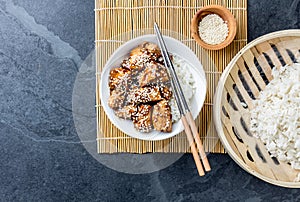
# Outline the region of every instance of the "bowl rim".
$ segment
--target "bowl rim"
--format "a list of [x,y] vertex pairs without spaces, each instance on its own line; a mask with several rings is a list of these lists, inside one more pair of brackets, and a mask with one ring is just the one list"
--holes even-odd
[[[192,36],[199,45],[206,49],[211,50],[219,50],[224,48],[228,46],[234,39],[236,35],[237,27],[237,23],[235,18],[231,12],[230,11],[230,10],[223,6],[219,5],[209,5],[201,8],[195,13],[191,21],[191,28],[190,26],[191,34]],[[199,35],[198,26],[199,22],[198,18],[202,12],[204,12],[213,9],[214,9],[221,12],[226,14],[229,18],[227,20],[229,25],[230,24],[231,24],[233,29],[228,30],[230,35],[222,42],[223,43],[213,45],[205,43],[201,38]],[[211,12],[218,15],[220,15],[216,12]]]
[[[188,48],[189,52],[194,59],[198,61],[201,66],[201,68],[198,67],[191,63],[193,71],[197,72],[200,77],[198,82],[200,82],[202,87],[201,88],[203,93],[197,101],[197,106],[199,109],[199,113],[198,110],[196,115],[196,111],[192,113],[194,119],[198,116],[202,109],[204,105],[205,100],[207,93],[207,83],[206,76],[204,70],[203,65],[197,56],[191,49],[190,47],[189,47],[179,40],[170,36],[164,35],[163,36],[167,44],[167,41],[175,42],[181,46],[184,46],[187,50]],[[134,43],[138,41],[140,41],[140,42],[149,40],[149,38],[156,38],[156,34],[147,34],[139,36],[138,36],[131,39],[127,41],[114,50],[114,51],[110,56],[106,62],[102,70],[100,78],[101,79],[100,84],[100,100],[102,101],[104,95],[102,90],[104,83],[103,79],[102,79],[106,71],[108,71],[108,65],[116,59],[113,58],[117,57],[117,53],[128,46],[130,43]],[[103,108],[109,119],[112,124],[117,128],[130,137],[142,140],[151,141],[157,141],[164,140],[169,138],[174,137],[184,130],[183,124],[181,123],[181,119],[178,120],[178,130],[180,131],[175,134],[171,135],[166,135],[163,137],[150,138],[146,136],[144,137],[146,138],[140,137],[138,137],[134,135],[128,134],[124,129],[119,127],[116,121],[113,116],[109,117],[108,113],[109,107],[103,104]],[[156,131],[160,133],[162,132]],[[168,133],[171,134],[173,133]]]
[[240,50],[234,57],[226,67],[221,76],[218,83],[214,97],[214,101],[213,118],[218,135],[226,151],[233,160],[242,168],[249,173],[262,180],[275,185],[284,187],[289,188],[300,188],[300,182],[289,182],[277,180],[272,179],[261,174],[255,171],[242,161],[239,156],[235,154],[225,136],[222,126],[221,120],[219,116],[221,112],[221,97],[227,77],[237,61],[246,51],[255,46],[267,40],[274,39],[278,37],[284,37],[295,36],[300,37],[300,29],[286,29],[288,30],[283,30],[269,33],[259,37],[249,43]]

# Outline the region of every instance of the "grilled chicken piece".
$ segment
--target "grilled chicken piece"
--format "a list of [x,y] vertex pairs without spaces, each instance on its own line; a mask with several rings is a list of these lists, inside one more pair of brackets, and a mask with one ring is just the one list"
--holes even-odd
[[131,119],[132,115],[136,113],[137,111],[137,107],[135,105],[129,104],[131,105],[127,105],[115,111],[116,116],[118,116],[120,118],[127,119]]
[[144,42],[141,46],[141,47],[146,49],[147,50],[151,53],[155,53],[160,54],[160,50],[157,44],[152,43],[148,42]]
[[145,68],[141,73],[139,76],[139,85],[142,87],[151,85],[156,84],[158,85],[159,84],[165,83],[169,81],[169,79],[166,67],[160,64],[155,62],[150,62],[152,63],[148,63]]
[[[129,58],[128,58],[122,61],[124,62],[121,63],[121,67],[126,69],[130,71],[131,70],[138,70],[138,71],[142,70],[143,66],[143,64],[139,62],[133,61],[133,58],[132,60],[130,56]],[[138,60],[139,58],[137,56],[133,56],[134,59]],[[140,65],[137,65],[138,64]]]
[[110,71],[109,82],[109,87],[112,92],[118,85],[120,85],[123,81],[123,85],[126,84],[127,81],[130,77],[130,70],[120,67],[119,68],[115,68]]
[[149,56],[155,56],[153,55],[159,56],[161,55],[159,47],[156,44],[148,42],[144,42],[144,43],[135,48],[130,52],[130,56],[139,55],[144,54],[145,52],[149,53]]
[[139,68],[143,68],[143,65],[146,63],[153,61],[158,61],[161,57],[161,53],[159,47],[155,44],[147,42],[146,42],[141,45],[135,48],[130,52],[129,63],[131,67]]
[[129,103],[136,103],[136,104],[153,102],[160,101],[162,98],[161,93],[159,87],[155,86],[147,86],[149,87],[137,88],[129,92],[127,99]]
[[137,109],[136,113],[133,113],[132,118],[132,120],[134,124],[134,126],[138,131],[143,132],[149,132],[153,129],[152,120],[151,122],[152,105],[142,104],[138,106]]
[[155,130],[163,132],[171,132],[172,130],[172,121],[171,108],[169,105],[167,100],[163,100],[154,105],[152,115],[152,122]]
[[117,110],[121,108],[122,107],[125,100],[125,92],[120,89],[121,88],[117,88],[112,91],[111,92],[110,96],[108,100],[108,103],[109,107],[115,110]]

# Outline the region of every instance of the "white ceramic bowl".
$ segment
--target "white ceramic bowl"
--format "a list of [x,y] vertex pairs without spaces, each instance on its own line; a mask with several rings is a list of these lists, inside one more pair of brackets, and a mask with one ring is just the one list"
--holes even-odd
[[[161,140],[169,138],[174,136],[179,133],[183,130],[183,126],[180,120],[173,124],[172,131],[171,133],[164,133],[157,131],[153,131],[149,133],[142,133],[137,131],[134,127],[132,121],[119,118],[115,115],[113,110],[108,106],[109,90],[108,81],[109,83],[109,73],[111,69],[117,67],[121,64],[122,60],[129,56],[130,51],[145,41],[155,43],[157,44],[156,35],[144,35],[133,39],[127,42],[118,48],[111,56],[107,62],[102,72],[100,84],[100,96],[102,105],[108,117],[113,124],[123,132],[128,135],[132,137],[144,140]],[[202,65],[195,54],[185,45],[179,41],[175,39],[170,37],[164,36],[164,39],[169,52],[175,54],[189,63],[191,67],[189,70],[193,76],[195,81],[195,87],[196,85],[195,93],[191,101],[191,111],[194,118],[197,117],[203,105],[205,99],[206,93],[206,80],[204,71]]]

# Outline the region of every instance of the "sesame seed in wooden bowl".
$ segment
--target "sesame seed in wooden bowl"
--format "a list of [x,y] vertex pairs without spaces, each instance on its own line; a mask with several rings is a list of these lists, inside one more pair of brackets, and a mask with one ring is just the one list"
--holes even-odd
[[222,49],[229,45],[233,40],[236,34],[237,24],[236,26],[236,21],[234,17],[230,11],[226,8],[222,6],[216,5],[209,5],[211,6],[206,6],[200,9],[194,16],[191,22],[191,32],[192,36],[199,45],[206,49],[213,50],[217,50]]

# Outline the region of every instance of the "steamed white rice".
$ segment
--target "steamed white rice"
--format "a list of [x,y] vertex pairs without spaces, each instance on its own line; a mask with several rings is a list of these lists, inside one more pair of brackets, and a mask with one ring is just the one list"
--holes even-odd
[[251,111],[250,129],[254,136],[261,139],[263,143],[265,143],[266,148],[271,154],[279,160],[291,164],[292,168],[296,169],[300,169],[300,63],[296,63],[290,66],[287,65],[278,69],[274,67],[272,74],[274,78],[259,95],[258,99],[254,103],[254,107]]
[[[195,92],[196,86],[195,87],[195,82],[193,76],[190,71],[191,67],[189,63],[183,59],[176,55],[173,55],[173,61],[172,61],[182,89],[187,102],[190,108],[192,98]],[[180,117],[180,113],[175,100],[174,96],[170,99],[169,103],[171,107],[172,119],[173,122],[179,121]]]

